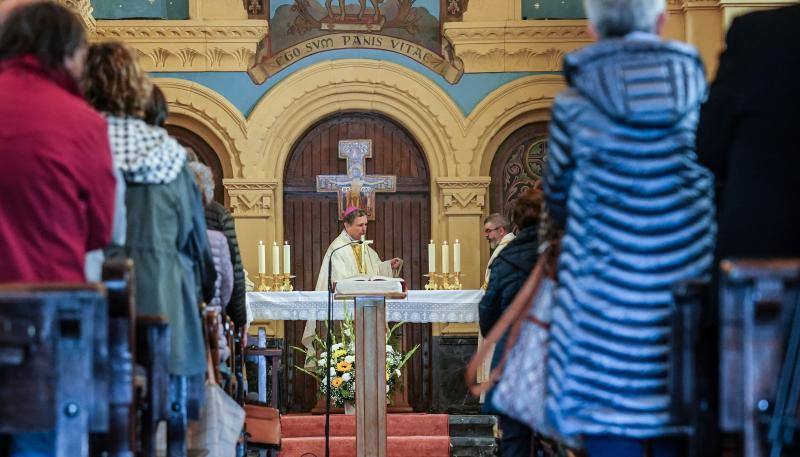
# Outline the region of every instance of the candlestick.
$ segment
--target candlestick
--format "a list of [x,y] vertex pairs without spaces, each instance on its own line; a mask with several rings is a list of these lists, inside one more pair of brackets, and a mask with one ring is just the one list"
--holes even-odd
[[284,268],[283,273],[288,276],[291,272],[291,248],[287,240],[283,248],[284,262]]
[[266,274],[266,261],[265,246],[263,241],[259,241],[258,250],[258,274]]
[[428,267],[429,273],[435,273],[436,269],[436,251],[434,242],[430,239],[430,243],[428,246]]
[[442,247],[442,273],[446,275],[449,271],[449,247],[446,240],[445,242],[444,240]]
[[453,264],[453,269],[455,273],[461,273],[461,247],[460,243],[457,238],[453,247],[453,257],[454,255]]
[[273,242],[273,247],[272,251],[273,261],[272,269],[273,275],[280,275],[280,249],[276,242]]

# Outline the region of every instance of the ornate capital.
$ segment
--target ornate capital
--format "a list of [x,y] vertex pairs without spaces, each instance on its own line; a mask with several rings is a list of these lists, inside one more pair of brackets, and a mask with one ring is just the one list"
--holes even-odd
[[116,39],[125,41],[137,51],[142,68],[146,71],[246,71],[252,64],[258,43],[267,35],[268,28],[265,20],[218,20],[210,21],[188,20],[167,20],[159,21],[137,20],[108,20],[98,21],[94,39]]
[[277,186],[277,182],[255,182],[238,179],[224,179],[223,184],[228,193],[233,216],[237,218],[269,218],[273,216],[274,192]]
[[535,21],[515,21],[479,23],[471,22],[449,23],[445,24],[445,34],[454,45],[457,56],[463,60],[466,73],[484,72],[533,71],[560,71],[564,54],[592,42],[587,26],[587,20],[562,20],[556,21],[539,20]]
[[60,3],[74,10],[83,22],[90,35],[95,31],[96,22],[92,14],[93,10],[90,0],[59,0]]
[[490,181],[489,177],[448,178],[436,178],[440,192],[443,210],[446,215],[482,215],[486,204],[486,196]]

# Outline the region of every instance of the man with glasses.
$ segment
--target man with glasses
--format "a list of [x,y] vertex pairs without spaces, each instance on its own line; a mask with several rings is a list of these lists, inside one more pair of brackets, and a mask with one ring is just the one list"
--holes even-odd
[[510,223],[506,217],[498,213],[493,213],[484,220],[484,235],[493,251],[487,265],[482,289],[486,290],[489,282],[491,266],[494,260],[508,243],[514,240],[515,236],[510,230]]

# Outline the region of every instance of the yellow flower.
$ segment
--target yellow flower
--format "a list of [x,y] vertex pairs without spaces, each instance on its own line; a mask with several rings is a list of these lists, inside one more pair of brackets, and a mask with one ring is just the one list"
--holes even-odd
[[353,365],[346,361],[339,361],[336,366],[336,370],[340,372],[347,372],[351,371]]
[[336,377],[332,379],[331,382],[332,387],[337,388],[341,386],[343,382],[343,379],[340,377]]
[[333,357],[336,358],[338,358],[347,354],[347,351],[343,349],[339,349],[333,353]]
[[389,371],[386,371],[386,381],[388,382],[390,379],[390,375]]

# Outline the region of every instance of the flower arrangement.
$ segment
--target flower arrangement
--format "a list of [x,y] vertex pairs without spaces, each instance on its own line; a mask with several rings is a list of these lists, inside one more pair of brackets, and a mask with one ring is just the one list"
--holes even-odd
[[[345,312],[345,319],[342,321],[338,336],[334,331],[332,335],[331,358],[331,366],[327,367],[327,353],[325,349],[325,343],[319,335],[314,336],[315,351],[307,351],[302,348],[294,347],[294,349],[306,355],[306,363],[309,369],[298,366],[294,367],[318,380],[320,396],[326,396],[327,372],[330,372],[331,394],[331,400],[334,406],[342,407],[347,403],[355,403],[355,338],[352,317]],[[396,350],[390,344],[391,338],[395,330],[403,324],[398,322],[386,334],[386,383],[387,397],[391,396],[400,385],[401,369],[418,350],[419,344],[406,354]]]

